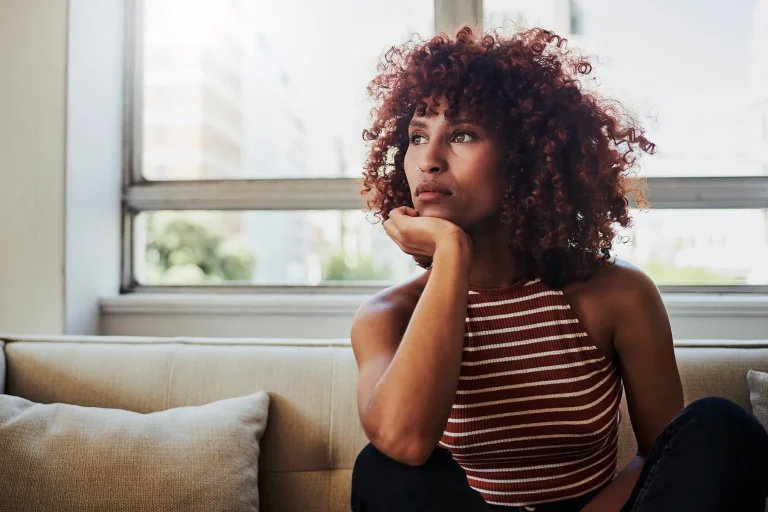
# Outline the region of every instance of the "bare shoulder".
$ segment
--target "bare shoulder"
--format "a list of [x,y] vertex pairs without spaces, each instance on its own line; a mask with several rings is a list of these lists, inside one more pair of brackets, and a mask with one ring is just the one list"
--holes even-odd
[[[640,269],[626,262],[620,260],[615,264],[603,269],[595,275],[595,286],[602,291],[602,306],[614,316],[615,332],[624,334],[623,339],[629,339],[633,336],[626,336],[627,332],[641,333],[652,329],[654,336],[646,336],[644,340],[668,341],[671,346],[671,336],[668,316],[659,289],[651,278]],[[633,340],[634,345],[639,345],[639,341]]]
[[370,338],[371,333],[378,333],[390,337],[403,334],[427,281],[429,271],[425,273],[393,286],[380,291],[363,302],[355,314],[352,325],[351,338],[353,349]]
[[604,265],[588,280],[567,285],[563,290],[570,304],[596,345],[602,349],[606,355],[612,358],[616,355],[615,338],[620,325],[626,325],[643,319],[642,311],[659,311],[664,309],[657,287],[650,277],[640,269],[626,261],[617,259],[613,264]]
[[643,271],[630,263],[618,258],[613,264],[602,266],[588,282],[589,288],[601,295],[606,295],[612,300],[619,300],[623,302],[627,300],[635,300],[645,295],[658,293],[657,287],[650,277]]

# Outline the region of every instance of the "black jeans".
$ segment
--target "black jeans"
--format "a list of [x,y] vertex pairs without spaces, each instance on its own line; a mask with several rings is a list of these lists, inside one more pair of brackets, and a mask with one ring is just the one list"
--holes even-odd
[[[659,435],[648,455],[642,471],[630,497],[620,512],[764,512],[768,490],[768,434],[753,416],[737,405],[723,398],[709,397],[690,403]],[[437,447],[424,465],[410,466],[390,459],[369,443],[359,454],[353,469],[351,507],[353,512],[481,512],[500,511],[577,512],[597,494],[599,490],[574,500],[536,505],[530,508],[493,506],[486,503],[480,494],[469,486],[466,475],[447,450]]]

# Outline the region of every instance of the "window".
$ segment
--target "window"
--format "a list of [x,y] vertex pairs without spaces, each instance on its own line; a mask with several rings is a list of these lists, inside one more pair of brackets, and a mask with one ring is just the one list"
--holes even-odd
[[162,211],[142,212],[136,219],[134,236],[137,241],[136,274],[139,283],[146,286],[249,283],[257,285],[285,285],[302,286],[333,285],[345,281],[365,282],[382,285],[403,280],[419,270],[410,259],[398,250],[384,232],[371,224],[361,210],[342,211],[336,210],[308,211]]
[[754,210],[734,209],[722,210],[674,209],[653,209],[635,213],[633,226],[620,234],[615,249],[619,256],[644,269],[659,283],[670,285],[768,285],[768,210]]
[[[766,176],[763,166],[765,146],[760,137],[762,113],[768,108],[768,83],[758,79],[758,71],[768,60],[768,38],[763,32],[768,32],[768,20],[758,18],[758,1],[739,0],[726,9],[714,4],[699,8],[699,3],[688,0],[677,2],[652,1],[643,3],[642,8],[627,0],[609,2],[602,0],[484,0],[486,28],[515,28],[504,23],[523,21],[550,27],[568,39],[568,47],[581,49],[599,59],[593,74],[601,92],[622,102],[636,112],[646,128],[649,138],[657,144],[657,155],[641,159],[641,174],[650,177],[675,176]],[[576,34],[568,26],[580,28]]]
[[768,143],[768,111],[767,111],[763,113],[762,118],[762,124],[763,142]]
[[640,159],[640,173],[648,178],[651,212],[635,212],[635,226],[619,235],[616,253],[648,271],[658,284],[670,290],[768,290],[768,64],[768,19],[761,15],[768,0],[739,0],[725,9],[688,0],[674,3],[653,0],[640,8],[630,0],[391,0],[385,10],[365,1],[335,0],[332,5],[306,0],[271,2],[199,0],[132,0],[126,118],[123,285],[125,291],[161,289],[250,290],[275,286],[285,290],[344,290],[380,287],[420,271],[361,210],[357,180],[366,154],[361,134],[370,113],[364,91],[382,51],[416,33],[426,37],[476,18],[488,29],[523,23],[551,28],[599,60],[595,73],[602,93],[619,98],[640,115],[658,154]]

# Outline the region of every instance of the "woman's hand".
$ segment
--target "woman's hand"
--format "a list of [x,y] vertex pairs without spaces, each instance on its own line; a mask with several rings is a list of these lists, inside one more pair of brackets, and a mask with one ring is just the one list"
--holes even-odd
[[471,246],[470,238],[460,227],[447,220],[434,217],[420,217],[415,209],[403,206],[390,211],[389,219],[383,223],[384,228],[387,233],[404,253],[411,255],[421,266],[427,266],[433,259],[438,247],[442,244],[454,242],[463,239]]

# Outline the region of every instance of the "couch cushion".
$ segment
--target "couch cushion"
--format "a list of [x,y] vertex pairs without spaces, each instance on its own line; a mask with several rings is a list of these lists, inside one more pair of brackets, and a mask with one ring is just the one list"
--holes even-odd
[[219,401],[199,407],[185,407],[149,414],[141,414],[122,410],[85,407],[63,404],[38,404],[12,395],[0,395],[0,451],[3,455],[3,463],[0,467],[0,490],[4,512],[49,510],[61,512],[99,511],[126,512],[138,510],[157,512],[193,511],[202,512],[257,512],[259,507],[258,478],[259,441],[266,427],[269,402],[268,393],[260,392],[248,396]]
[[675,342],[676,357],[681,376],[686,404],[706,396],[722,396],[730,399],[750,411],[749,390],[747,384],[747,374],[750,369],[768,372],[768,341],[748,340],[710,340],[692,341],[687,340]]
[[[356,402],[357,366],[348,340],[293,340],[96,337],[18,337],[7,344],[9,392],[40,401],[58,401],[150,411],[172,406],[195,404],[259,390],[269,391],[273,400],[268,427],[264,437],[260,473],[264,512],[299,510],[326,512],[349,510],[349,482],[345,480],[358,452],[367,442],[358,419]],[[676,355],[682,378],[686,402],[708,395],[725,396],[749,408],[746,374],[751,368],[768,372],[768,341],[676,341]],[[626,404],[622,402],[622,423],[620,427],[620,468],[635,455],[636,447]]]
[[[145,413],[190,405],[199,405],[226,398],[245,395],[261,390],[269,392],[271,397],[270,424],[262,444],[261,468],[267,471],[305,471],[330,469],[332,465],[330,446],[334,366],[337,354],[329,344],[256,342],[225,340],[204,340],[164,342],[119,338],[63,338],[65,341],[11,341],[5,346],[9,364],[7,392],[40,403],[62,402],[85,406],[110,407]],[[353,416],[344,418],[339,424],[354,425]],[[347,396],[342,390],[338,396]]]

